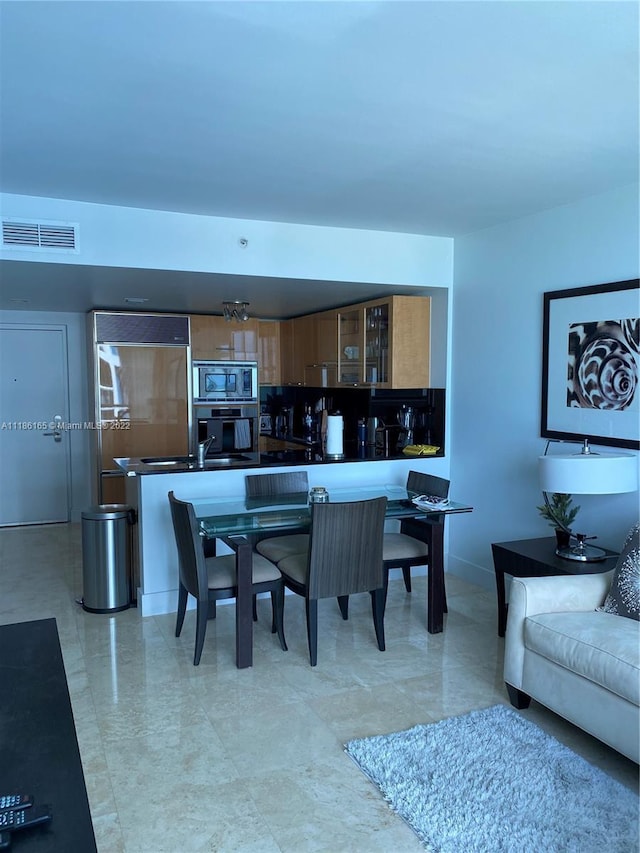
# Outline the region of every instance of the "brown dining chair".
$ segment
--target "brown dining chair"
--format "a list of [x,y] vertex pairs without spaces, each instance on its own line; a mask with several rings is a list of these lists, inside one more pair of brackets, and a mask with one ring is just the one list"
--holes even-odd
[[[257,506],[262,499],[267,505],[276,497],[285,502],[307,503],[309,489],[307,471],[294,471],[280,473],[257,475],[249,475],[245,477],[245,486],[248,503]],[[294,554],[306,552],[309,540],[309,534],[291,534],[269,531],[268,535],[252,534],[249,538],[257,552],[274,563]]]
[[[405,519],[400,526],[400,533],[389,532],[384,534],[383,551],[383,560],[385,571],[385,594],[387,590],[389,571],[394,568],[401,568],[407,593],[411,593],[411,567],[428,565],[429,561],[428,544],[419,538],[424,528],[424,523],[414,519]],[[416,494],[431,495],[440,497],[444,499],[448,497],[450,481],[441,477],[414,471],[409,471],[406,488]],[[447,612],[446,597],[445,594],[444,611]]]
[[368,591],[371,595],[373,619],[378,648],[385,651],[384,626],[384,571],[382,561],[382,543],[387,499],[382,497],[362,501],[312,504],[309,546],[306,552],[285,557],[278,564],[286,586],[295,593],[305,598],[308,646],[311,666],[317,665],[318,599],[337,597],[341,608],[351,594]]
[[[192,595],[196,600],[196,634],[194,658],[194,665],[199,665],[205,637],[207,620],[215,617],[215,603],[219,600],[237,597],[236,566],[236,554],[205,558],[199,526],[191,503],[177,499],[172,491],[168,493],[179,561],[179,592],[175,636],[179,638],[184,621],[188,596]],[[252,555],[252,592],[254,596],[263,592],[270,592],[272,604],[272,633],[277,633],[282,649],[287,650],[283,626],[284,588],[282,575],[275,565],[259,555]]]

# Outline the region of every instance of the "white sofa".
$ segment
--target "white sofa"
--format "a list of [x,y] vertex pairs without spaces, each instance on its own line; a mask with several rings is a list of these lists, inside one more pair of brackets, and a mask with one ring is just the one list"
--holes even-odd
[[609,589],[613,572],[603,574],[558,576],[537,578],[513,579],[511,587],[506,636],[504,676],[511,702],[516,708],[526,708],[531,697],[636,762],[640,761],[640,626],[638,620],[595,610],[602,604]]

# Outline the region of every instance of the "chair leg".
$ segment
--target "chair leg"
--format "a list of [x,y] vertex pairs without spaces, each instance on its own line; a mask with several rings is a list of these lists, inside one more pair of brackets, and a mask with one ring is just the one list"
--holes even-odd
[[199,665],[203,647],[207,623],[208,609],[208,602],[197,601],[197,614],[196,637],[194,659],[194,664],[195,666]]
[[443,611],[444,613],[448,613],[447,599],[446,594],[446,589],[443,588]]
[[338,596],[338,603],[342,616],[343,620],[348,620],[348,613],[349,595],[343,596]]
[[385,567],[384,571],[383,588],[383,605],[385,609],[386,607],[387,597],[388,593],[389,575],[390,570]]
[[281,583],[276,589],[271,591],[272,607],[272,634],[277,632],[282,650],[287,651],[288,649],[285,638],[283,621],[284,611],[284,583]]
[[253,619],[254,623],[258,621],[257,610],[257,596],[255,593],[252,597]]
[[411,593],[412,589],[411,582],[411,568],[407,566],[402,568],[403,577],[405,586],[407,593]]
[[306,614],[308,642],[310,657],[310,663],[312,667],[317,665],[317,660],[317,599],[312,599],[306,598]]
[[208,619],[216,619],[216,603],[215,599],[210,599],[208,607]]
[[384,589],[371,590],[373,619],[378,647],[380,651],[385,651],[384,620],[385,600]]
[[186,588],[179,582],[179,592],[177,614],[175,634],[176,638],[180,636],[185,616],[188,593]]
[[270,594],[271,598],[272,610],[272,621],[271,632],[272,634],[277,632],[277,589],[272,589]]

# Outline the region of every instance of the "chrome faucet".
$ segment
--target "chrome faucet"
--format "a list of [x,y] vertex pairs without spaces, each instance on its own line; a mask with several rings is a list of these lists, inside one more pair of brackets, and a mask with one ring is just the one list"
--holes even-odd
[[211,444],[215,439],[215,435],[210,435],[207,439],[203,441],[198,444],[197,462],[199,467],[204,468],[205,466],[205,461],[208,450]]

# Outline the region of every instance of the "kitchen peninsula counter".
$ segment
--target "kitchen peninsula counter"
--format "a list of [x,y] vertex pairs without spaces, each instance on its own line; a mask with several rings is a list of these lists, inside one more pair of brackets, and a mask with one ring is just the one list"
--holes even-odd
[[[256,453],[250,452],[232,454],[236,457],[219,462],[215,456],[208,458],[204,469],[198,466],[195,456],[157,458],[156,462],[149,462],[147,457],[130,457],[113,459],[117,466],[126,476],[188,472],[202,473],[209,471],[216,471],[262,467],[268,468],[276,466],[332,464],[414,459],[418,457],[409,457],[399,451],[386,456],[380,449],[370,446],[362,448],[352,447],[346,442],[344,457],[338,458],[323,454],[321,445],[290,439],[279,439],[261,436],[260,451]],[[438,453],[420,458],[439,458],[444,454]]]
[[[144,616],[176,612],[178,596],[178,560],[167,493],[173,491],[178,498],[191,501],[229,496],[230,502],[245,499],[245,475],[258,473],[258,469],[270,472],[298,470],[306,470],[310,486],[341,487],[387,484],[405,485],[410,469],[448,477],[448,461],[441,457],[409,457],[402,455],[392,458],[382,457],[370,458],[318,459],[308,458],[309,447],[295,446],[261,453],[259,459],[218,467],[214,466],[201,469],[189,462],[167,467],[151,466],[133,458],[117,459],[117,465],[125,472],[126,502],[137,510],[138,522],[135,529],[134,575],[139,611]],[[227,548],[218,542],[218,553],[225,553]]]

